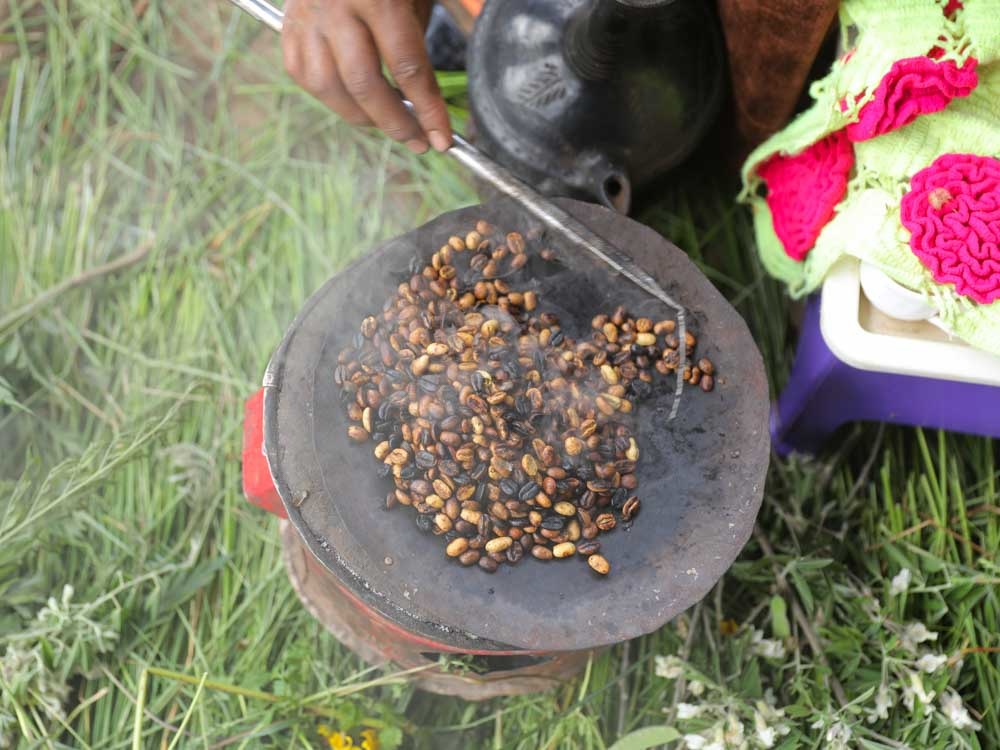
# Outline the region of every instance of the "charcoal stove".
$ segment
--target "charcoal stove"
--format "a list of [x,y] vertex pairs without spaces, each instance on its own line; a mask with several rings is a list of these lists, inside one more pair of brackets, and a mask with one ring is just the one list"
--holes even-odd
[[743,320],[682,251],[651,230],[607,208],[562,198],[556,203],[601,236],[611,237],[684,304],[701,339],[699,354],[710,357],[721,375],[713,394],[685,391],[675,420],[667,422],[675,396],[672,388],[662,388],[639,407],[639,435],[644,457],[637,474],[644,506],[636,525],[602,536],[602,550],[615,566],[608,579],[597,579],[582,562],[540,564],[531,559],[489,575],[445,560],[439,540],[415,532],[410,512],[379,510],[388,487],[375,474],[370,450],[350,441],[332,374],[337,352],[348,343],[358,322],[407,277],[413,256],[425,258],[452,235],[483,218],[498,227],[534,232],[564,259],[554,270],[529,265],[528,274],[541,299],[560,312],[564,330],[577,337],[588,330],[593,313],[624,303],[637,314],[662,315],[661,304],[583,253],[566,262],[574,252],[511,199],[502,198],[446,214],[369,252],[328,281],[306,303],[268,365],[262,390],[248,401],[244,451],[244,487],[250,501],[286,519],[281,530],[289,572],[304,603],[339,638],[366,659],[415,666],[437,660],[440,654],[474,654],[498,668],[485,675],[424,674],[417,680],[428,689],[478,698],[542,689],[576,671],[594,650],[654,631],[703,597],[730,565],[750,535],[761,500],[768,457],[768,390],[761,359]]
[[[243,457],[244,489],[249,501],[281,517],[281,533],[289,575],[303,603],[331,632],[366,660],[416,668],[436,665],[441,654],[473,655],[481,671],[424,670],[414,679],[425,689],[477,699],[549,688],[580,670],[595,651],[653,631],[702,598],[729,567],[749,537],[761,501],[768,460],[768,390],[761,357],[743,320],[681,250],[653,231],[610,209],[566,198],[548,201],[457,135],[448,153],[503,194],[485,203],[449,212],[362,255],[313,294],[291,325],[266,370],[262,389],[246,402]],[[505,232],[516,230],[555,252],[556,262],[544,262],[537,252],[523,269],[518,288],[536,290],[544,308],[558,313],[565,335],[579,339],[589,331],[592,315],[624,304],[635,316],[676,319],[683,362],[685,321],[692,323],[700,335],[699,356],[709,356],[719,372],[714,393],[706,394],[666,382],[637,408],[638,436],[643,455],[637,474],[643,503],[638,522],[602,536],[602,554],[612,561],[613,574],[600,579],[580,560],[502,566],[493,576],[446,560],[437,538],[415,532],[412,515],[405,510],[383,511],[388,481],[377,477],[370,450],[347,439],[347,422],[333,377],[338,352],[350,341],[362,317],[377,310],[408,275],[414,258],[424,261],[453,235],[462,235],[483,219]],[[262,0],[232,0],[277,30],[281,14]]]

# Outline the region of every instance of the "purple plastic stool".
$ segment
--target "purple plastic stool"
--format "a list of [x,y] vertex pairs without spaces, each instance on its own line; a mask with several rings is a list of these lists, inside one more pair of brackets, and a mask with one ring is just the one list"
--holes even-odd
[[986,385],[863,370],[852,367],[839,360],[826,345],[820,329],[820,295],[815,295],[807,304],[795,360],[789,381],[771,412],[772,446],[780,456],[794,452],[816,453],[837,427],[852,421],[877,421],[950,430],[1000,438],[1000,388]]

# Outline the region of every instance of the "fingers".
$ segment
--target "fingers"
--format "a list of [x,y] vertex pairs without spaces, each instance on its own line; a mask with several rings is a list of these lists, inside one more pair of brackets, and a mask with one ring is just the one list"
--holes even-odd
[[293,79],[308,92],[352,125],[372,125],[371,120],[346,92],[337,71],[333,55],[325,40],[316,29],[306,25],[286,22],[282,36],[282,46],[284,66]]
[[[287,0],[282,41],[285,67],[294,80],[320,101],[352,124],[377,126],[393,139],[405,143],[413,152],[422,153],[431,145],[441,152],[450,147],[452,138],[447,110],[426,52],[423,31],[424,23],[413,0]],[[396,84],[413,104],[413,115],[404,107],[397,92],[381,73],[383,60]]]
[[346,20],[341,20],[332,28],[327,29],[331,46],[335,53],[337,68],[346,92],[374,124],[395,140],[404,143],[412,152],[421,153],[427,150],[428,144],[427,138],[416,120],[404,107],[397,93],[382,76],[378,53],[370,32],[360,19],[351,18]]
[[326,39],[315,33],[310,33],[305,39],[302,46],[305,59],[303,87],[316,98],[351,124],[364,126],[371,125],[372,121],[346,90],[337,70],[334,54]]
[[427,54],[422,27],[411,5],[407,5],[395,13],[384,13],[370,24],[375,43],[393,79],[414,106],[414,111],[422,129],[435,149],[444,152],[451,144],[451,130],[446,106],[441,94]]

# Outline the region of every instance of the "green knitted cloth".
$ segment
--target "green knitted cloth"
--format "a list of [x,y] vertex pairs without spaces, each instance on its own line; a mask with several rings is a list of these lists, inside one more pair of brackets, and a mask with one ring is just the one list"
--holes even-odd
[[[840,9],[841,45],[846,51],[826,76],[811,85],[812,106],[750,154],[743,168],[744,188],[739,197],[752,208],[758,247],[766,270],[786,283],[793,298],[816,290],[831,267],[844,253],[874,264],[894,280],[921,293],[938,312],[945,325],[970,344],[1000,355],[1000,202],[1000,160],[1000,0],[845,0]],[[954,251],[978,270],[964,282]]]

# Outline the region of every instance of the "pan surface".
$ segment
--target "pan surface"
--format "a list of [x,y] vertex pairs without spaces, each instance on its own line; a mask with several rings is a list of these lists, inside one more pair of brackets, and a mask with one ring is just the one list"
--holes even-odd
[[647,227],[602,207],[561,198],[558,203],[645,268],[689,312],[689,325],[699,336],[697,355],[711,358],[719,374],[715,391],[709,394],[687,387],[676,420],[666,422],[673,398],[673,378],[664,378],[652,397],[638,404],[638,438],[642,453],[637,471],[642,509],[632,526],[601,535],[602,552],[612,564],[611,575],[599,579],[581,558],[543,563],[530,559],[490,574],[461,567],[444,556],[442,539],[418,532],[411,508],[382,509],[391,480],[377,478],[370,445],[357,445],[345,436],[347,421],[332,377],[338,352],[349,344],[364,315],[377,312],[399,283],[409,278],[413,256],[425,261],[453,234],[464,234],[483,218],[502,230],[541,234],[534,247],[552,247],[560,260],[549,264],[536,257],[528,264],[524,281],[511,281],[514,288],[538,290],[541,310],[556,311],[568,336],[589,337],[591,317],[625,303],[632,313],[657,319],[672,317],[672,312],[580,250],[562,246],[507,198],[445,214],[373,250],[331,279],[309,299],[269,364],[265,378],[265,447],[274,480],[291,520],[317,558],[365,603],[412,632],[463,650],[575,650],[610,644],[653,631],[702,598],[733,562],[750,535],[760,505],[769,454],[767,385],[761,357],[743,320],[684,253]]

